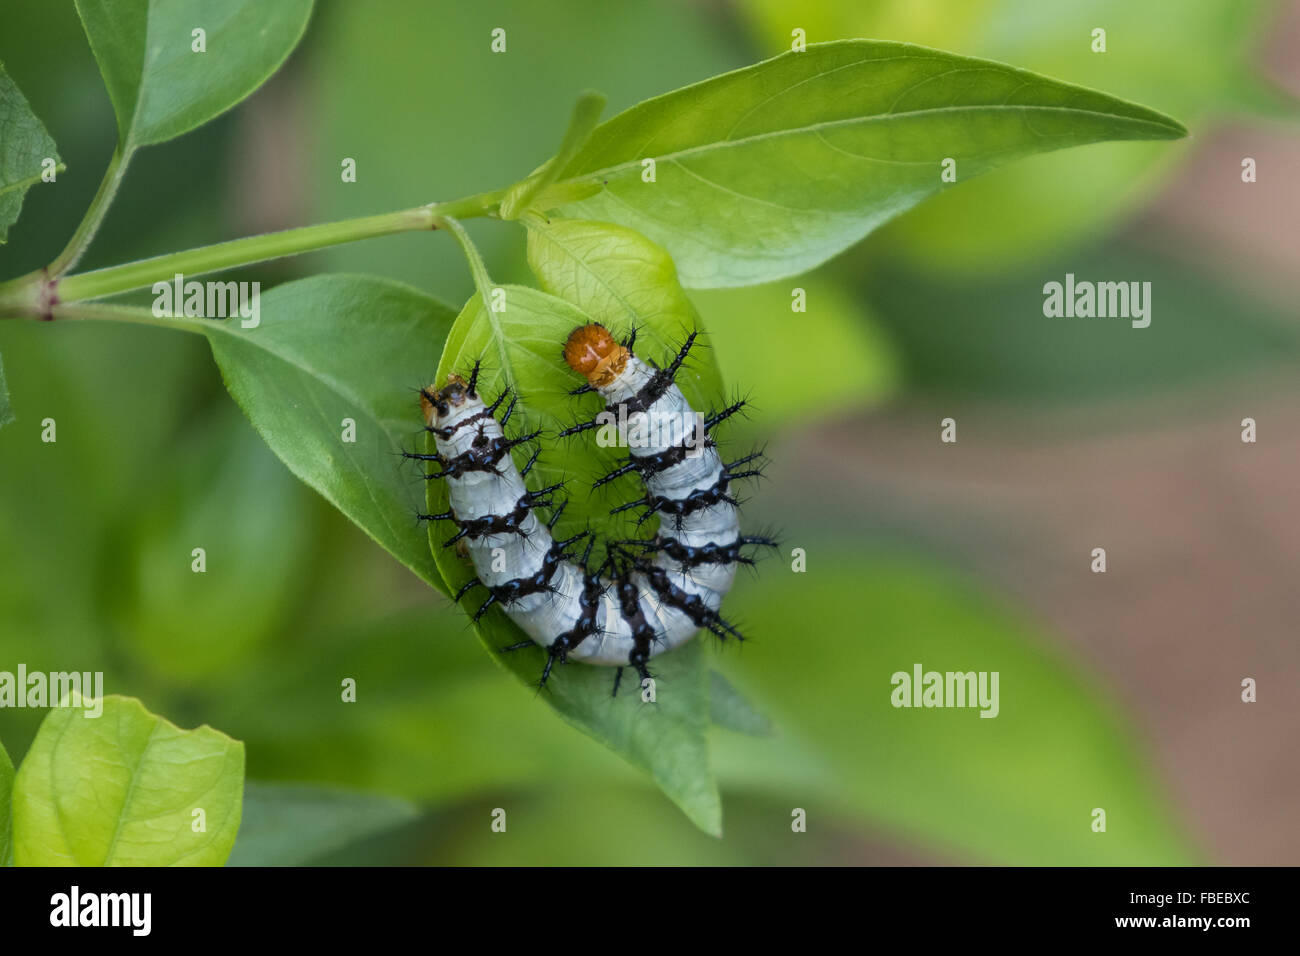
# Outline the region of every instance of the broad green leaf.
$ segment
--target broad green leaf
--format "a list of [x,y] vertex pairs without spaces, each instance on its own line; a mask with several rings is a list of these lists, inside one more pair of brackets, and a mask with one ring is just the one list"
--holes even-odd
[[[1012,64],[1081,85],[1094,87],[1179,117],[1198,137],[1225,117],[1243,112],[1297,116],[1295,101],[1268,89],[1260,77],[1259,52],[1278,6],[1270,0],[1059,0],[1047,5],[1038,0],[806,0],[796,21],[812,40],[849,36],[875,36],[918,43]],[[1096,235],[1160,190],[1188,149],[1163,145],[1103,144],[1060,155],[1029,158],[922,205],[872,240],[882,249],[903,249],[930,269],[972,273],[1032,259],[1086,236]],[[740,0],[739,9],[763,51],[788,47],[792,25],[788,5],[779,0]],[[1106,29],[1106,52],[1093,53],[1093,29]]]
[[113,695],[102,698],[102,714],[92,717],[83,707],[65,706],[50,709],[16,776],[13,794],[14,857],[18,866],[107,866],[222,865],[231,851],[239,827],[244,768],[244,745],[205,725],[188,732],[147,711],[137,699]]
[[[588,526],[602,539],[629,537],[637,530],[631,524],[612,521],[606,512],[619,499],[588,492],[592,476],[603,470],[597,463],[617,460],[617,449],[598,449],[584,436],[557,443],[554,432],[601,409],[599,398],[589,395],[576,400],[567,393],[582,382],[562,361],[561,346],[574,328],[600,317],[618,332],[626,312],[584,312],[565,300],[528,287],[505,285],[503,312],[488,312],[480,295],[473,296],[453,326],[439,367],[438,382],[454,371],[463,374],[481,358],[480,390],[489,399],[508,384],[520,395],[511,430],[542,427],[548,435],[538,464],[528,477],[531,488],[565,480],[568,505],[555,531],[562,537]],[[699,637],[682,648],[655,659],[657,704],[642,705],[636,680],[625,681],[618,697],[611,697],[613,669],[575,663],[554,669],[543,696],[565,719],[647,772],[699,827],[714,834],[721,831],[721,807],[708,760],[709,681]],[[637,343],[642,355],[654,353],[654,344],[681,338],[683,331],[676,308],[686,301],[653,259],[638,259],[625,236],[625,273],[617,278],[619,290],[641,289],[662,301],[640,313],[647,324]],[[536,684],[546,655],[538,647],[501,655],[497,649],[524,639],[522,633],[499,608],[491,610],[476,627],[481,640],[498,659],[525,683]],[[455,531],[449,523],[433,523],[428,534],[439,570],[453,593],[473,576],[473,568],[443,543]],[[679,378],[692,403],[719,386],[713,366],[703,362]],[[445,481],[428,482],[429,513],[447,510]],[[578,284],[583,290],[598,288],[585,276]],[[528,451],[516,448],[517,463],[522,463]],[[654,529],[646,527],[639,534],[647,537]]]
[[[429,552],[425,534],[415,517],[422,509],[421,474],[403,463],[401,451],[415,449],[422,425],[417,389],[429,383],[454,315],[445,305],[406,285],[370,277],[326,275],[280,285],[261,297],[261,324],[246,330],[236,318],[203,326],[229,391],[270,447],[290,469],[410,569],[433,586],[445,590]],[[347,419],[355,423],[355,441],[346,441]]]
[[0,742],[0,866],[12,866],[11,807],[11,797],[14,778],[14,769],[10,758],[2,742]]
[[[65,168],[59,159],[55,144],[41,122],[32,112],[25,98],[0,64],[0,243],[7,241],[8,229],[18,218],[26,191],[41,180],[44,159],[54,159],[58,171]],[[3,386],[0,380],[0,425],[5,424]]]
[[234,850],[228,861],[229,866],[308,866],[322,856],[411,821],[417,816],[417,809],[408,802],[383,796],[303,785],[262,783],[250,781],[245,788],[242,819]]
[[[1173,139],[1185,135],[1183,127],[1163,114],[1099,93],[1000,64],[901,43],[851,40],[814,45],[641,103],[599,126],[561,178],[604,183],[604,192],[562,209],[567,216],[618,222],[636,229],[669,249],[686,286],[699,287],[746,285],[799,274],[851,245],[874,228],[941,189],[942,160],[955,159],[958,183],[1021,156],[1106,140]],[[654,160],[654,181],[648,182],[645,160]]]
[[[834,769],[829,776],[800,773],[783,780],[771,770],[775,742],[730,735],[717,741],[719,772],[723,779],[743,778],[803,807],[810,801],[977,862],[1028,865],[1186,865],[1196,859],[1150,772],[1135,729],[1120,717],[1109,694],[1083,666],[1048,649],[1045,635],[950,571],[918,559],[848,550],[841,541],[801,540],[808,553],[808,572],[794,574],[773,560],[758,581],[741,581],[736,591],[747,616],[761,623],[754,649],[731,662],[746,687],[780,712],[782,736],[798,739],[802,758]],[[999,672],[999,713],[983,719],[976,708],[895,708],[891,703],[893,673],[911,673],[917,662],[927,671]],[[1092,811],[1099,806],[1108,814],[1105,833],[1092,832]]]
[[[312,9],[312,0],[277,0],[273,4],[251,0],[77,0],[76,5],[117,116],[120,147],[123,151],[172,139],[220,115],[257,89],[282,64],[301,38]],[[196,52],[196,30],[202,30],[205,52]]]

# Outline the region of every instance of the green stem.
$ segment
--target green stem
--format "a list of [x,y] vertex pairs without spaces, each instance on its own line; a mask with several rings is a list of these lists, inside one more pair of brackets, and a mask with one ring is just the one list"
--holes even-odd
[[105,320],[181,330],[197,334],[204,334],[205,325],[212,325],[214,320],[166,316],[155,316],[149,308],[93,302],[60,304],[53,308],[52,317],[56,319],[87,320]]
[[437,229],[442,215],[469,217],[491,215],[504,190],[497,190],[443,203],[435,203],[395,212],[298,228],[234,240],[60,278],[53,266],[0,284],[0,315],[33,315],[49,317],[65,313],[57,308],[58,304],[104,297],[151,286],[158,281],[172,281],[177,273],[194,276],[294,255],[330,246],[401,232]]
[[456,219],[449,215],[438,217],[438,225],[452,234],[462,248],[470,268],[476,286],[483,300],[485,309],[491,312],[490,294],[494,285],[488,273],[482,256],[464,228]]
[[434,228],[428,206],[396,212],[305,227],[234,240],[74,275],[58,281],[57,295],[60,302],[98,298],[149,286],[159,281],[171,281],[177,273],[190,277],[297,254],[337,244],[407,231]]
[[132,154],[131,150],[123,152],[119,146],[114,152],[103,179],[82,220],[65,248],[48,268],[49,275],[57,277],[63,275],[75,265],[91,242],[116,194]]
[[193,276],[290,256],[334,245],[403,232],[435,229],[440,215],[483,216],[500,197],[496,191],[445,203],[436,203],[388,213],[293,229],[235,240],[70,276],[58,282],[58,301],[75,301],[106,296],[149,286],[159,281],[171,281],[177,273]]
[[464,228],[456,219],[447,216],[439,218],[439,225],[452,234],[461,246],[469,265],[484,312],[484,316],[492,328],[492,339],[496,343],[501,362],[500,368],[509,387],[515,388],[515,381],[511,362],[505,352],[506,335],[493,307],[492,292],[495,287],[488,273],[481,254]]
[[534,174],[507,190],[501,202],[500,211],[501,218],[509,220],[517,218],[526,211],[533,200],[556,181],[564,169],[588,140],[599,121],[599,116],[606,101],[603,95],[594,91],[585,91],[580,96],[574,108],[566,133],[556,154]]

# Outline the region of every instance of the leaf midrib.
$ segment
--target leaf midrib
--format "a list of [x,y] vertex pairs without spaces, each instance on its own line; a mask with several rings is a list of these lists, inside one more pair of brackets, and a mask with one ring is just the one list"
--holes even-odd
[[[0,197],[15,190],[28,188],[41,181],[44,174],[42,171],[24,179],[4,184],[0,184]],[[61,172],[66,171],[66,165],[60,163],[56,167],[56,172]]]
[[105,853],[101,866],[106,866],[111,861],[130,805],[133,798],[140,773],[139,769],[152,744],[161,724],[156,719],[150,730],[149,736],[134,762],[130,767],[130,782],[126,793],[123,797],[112,837]]

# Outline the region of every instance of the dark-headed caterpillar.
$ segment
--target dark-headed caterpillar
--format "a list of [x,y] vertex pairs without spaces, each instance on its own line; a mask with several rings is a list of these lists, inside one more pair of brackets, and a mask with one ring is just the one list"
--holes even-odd
[[[661,515],[655,539],[611,545],[600,568],[590,567],[593,540],[587,532],[559,541],[550,533],[560,510],[552,501],[559,485],[530,491],[523,480],[538,457],[536,452],[521,471],[512,461],[511,448],[538,437],[538,432],[509,439],[505,434],[516,400],[503,392],[489,405],[477,394],[478,364],[466,378],[453,375],[441,386],[421,389],[421,405],[437,454],[410,456],[438,462],[440,470],[425,477],[448,481],[449,511],[420,518],[451,521],[459,528],[446,544],[463,543],[478,575],[456,594],[457,600],[479,585],[489,593],[474,615],[475,621],[496,604],[531,638],[502,650],[513,650],[536,643],[548,652],[541,683],[545,684],[556,661],[616,666],[615,694],[624,666],[632,666],[643,679],[650,676],[647,662],[706,629],[721,638],[742,636],[718,611],[740,565],[753,563],[744,547],[774,545],[767,537],[741,535],[732,482],[757,474],[756,453],[724,465],[711,436],[712,428],[744,407],[739,401],[708,417],[696,414],[674,381],[697,336],[693,332],[670,364],[661,369],[633,355],[634,336],[620,345],[603,326],[592,324],[575,328],[562,349],[567,365],[588,379],[574,394],[596,391],[605,401],[607,415],[559,433],[563,436],[588,431],[614,419],[631,454],[628,461],[596,484],[636,471],[644,483],[645,497],[614,509],[645,506],[643,517]],[[551,511],[550,523],[540,521],[538,508]]]

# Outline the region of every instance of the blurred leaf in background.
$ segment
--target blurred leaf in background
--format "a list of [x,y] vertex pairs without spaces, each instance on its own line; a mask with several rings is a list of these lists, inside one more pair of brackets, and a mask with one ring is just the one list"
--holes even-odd
[[[906,375],[914,393],[1003,402],[1114,402],[1192,386],[1221,385],[1253,372],[1256,387],[1264,384],[1259,374],[1272,372],[1278,385],[1300,359],[1300,333],[1282,309],[1263,301],[1249,289],[1226,284],[1211,273],[1190,271],[1186,266],[1141,246],[1114,243],[1048,259],[1030,268],[981,276],[939,277],[892,258],[868,270],[862,283],[876,315],[906,357]],[[1044,282],[1064,282],[1068,272],[1081,281],[1140,279],[1151,283],[1151,325],[1137,330],[1125,318],[1053,319],[1043,316]]]
[[9,395],[7,384],[4,378],[4,371],[2,358],[0,358],[0,428],[12,421],[14,417],[11,402]]
[[[749,652],[731,666],[742,688],[771,705],[787,751],[799,755],[787,765],[765,740],[731,736],[715,758],[723,788],[743,784],[782,797],[793,807],[816,803],[823,812],[884,826],[932,847],[954,846],[973,860],[1023,864],[1183,865],[1196,859],[1130,742],[1132,735],[1090,673],[1046,650],[1044,635],[948,570],[899,552],[859,553],[838,539],[799,541],[808,550],[809,574],[794,574],[772,562],[761,582],[741,582],[737,603],[762,626],[762,661]],[[1000,711],[987,720],[974,708],[914,709],[891,706],[891,675],[920,664],[927,670],[1000,672]],[[1109,828],[1102,834],[1091,830],[1093,807],[1105,808]],[[811,761],[829,768],[826,774],[806,773],[800,765]]]
[[748,404],[744,416],[728,422],[725,440],[731,442],[762,439],[811,419],[828,418],[847,411],[883,402],[899,389],[902,377],[898,352],[865,301],[855,298],[824,269],[786,282],[735,289],[691,290],[690,297],[705,320],[708,333],[705,345],[713,350],[722,369],[724,380],[743,391]]
[[148,668],[178,683],[207,679],[225,669],[242,667],[276,631],[291,624],[290,609],[310,583],[302,577],[312,539],[306,504],[292,477],[229,407],[224,405],[206,421],[197,421],[173,444],[169,467],[174,475],[149,502],[114,531],[115,580],[103,589],[105,607],[113,610],[123,649]]
[[[27,398],[17,404],[15,423],[0,431],[0,539],[0,604],[5,610],[0,628],[6,654],[42,670],[103,670],[111,654],[100,586],[123,570],[118,531],[166,486],[178,487],[169,446],[205,399],[195,385],[211,376],[210,363],[197,339],[163,331],[71,324],[11,323],[0,325],[0,349],[22,357],[8,369],[13,394]],[[189,574],[189,550],[177,556],[177,569]],[[55,441],[42,441],[47,420],[53,421]],[[25,722],[27,714],[15,712],[1,715]]]
[[234,850],[226,865],[235,866],[288,866],[313,865],[322,857],[411,821],[417,814],[415,807],[405,801],[367,794],[296,785],[280,785],[250,782],[245,788],[242,818]]

